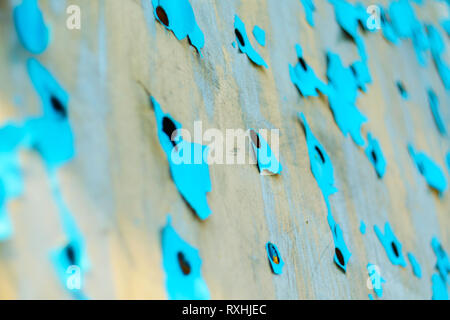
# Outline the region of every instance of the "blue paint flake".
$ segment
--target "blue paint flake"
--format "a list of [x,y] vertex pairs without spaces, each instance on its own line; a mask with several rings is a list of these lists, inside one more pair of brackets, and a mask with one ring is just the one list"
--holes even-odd
[[266,243],[266,248],[269,262],[271,266],[273,273],[278,275],[282,274],[282,270],[285,264],[282,258],[276,245],[270,242]]
[[332,233],[335,247],[334,261],[345,273],[347,264],[351,256],[351,254],[347,247],[343,237],[342,231],[339,226],[334,220],[328,198],[332,194],[338,191],[334,184],[334,175],[331,160],[323,147],[315,137],[310,129],[303,113],[299,113],[299,117],[302,121],[305,132],[308,151],[310,159],[311,170],[320,188],[326,204],[328,213],[327,216],[327,220]]
[[409,99],[409,95],[404,85],[401,81],[396,81],[396,85],[399,92],[401,96],[404,100],[408,100]]
[[375,224],[374,230],[379,240],[383,246],[389,259],[393,265],[399,265],[406,268],[406,262],[403,256],[402,251],[402,245],[395,236],[388,222],[386,222],[384,229],[384,235],[381,231]]
[[17,5],[13,10],[14,25],[20,41],[27,50],[34,54],[40,54],[45,51],[49,43],[49,30],[45,23],[42,13],[38,5],[38,0],[23,0],[21,4]]
[[368,294],[369,301],[370,300],[374,300],[374,298],[372,294]]
[[326,95],[328,92],[327,85],[320,80],[316,75],[313,69],[308,65],[306,63],[303,57],[303,51],[300,45],[297,43],[295,47],[297,52],[298,62],[295,67],[289,64],[289,71],[291,80],[298,90],[303,97],[317,97],[319,92]]
[[447,131],[444,123],[440,114],[439,107],[439,101],[437,96],[433,90],[432,89],[428,89],[428,97],[430,108],[431,109],[434,120],[439,131],[442,135],[446,135]]
[[416,277],[420,279],[422,275],[422,273],[420,265],[413,254],[410,252],[408,252],[407,255],[409,261],[411,265],[413,273]]
[[246,54],[249,59],[254,63],[259,66],[263,66],[267,68],[269,67],[264,60],[255,50],[252,46],[246,32],[245,25],[239,17],[235,15],[234,27],[235,29],[236,41],[241,52]]
[[265,46],[266,44],[266,34],[264,30],[259,27],[260,26],[255,25],[253,29],[253,34],[256,40],[261,46]]
[[438,72],[442,82],[444,86],[447,90],[450,90],[450,68],[445,62],[445,60],[441,57],[445,54],[446,50],[444,42],[438,30],[433,26],[428,24],[426,26],[427,34],[428,32],[429,45],[433,60]]
[[314,4],[313,0],[300,0],[303,6],[305,13],[307,22],[308,22],[311,27],[314,27],[315,23],[314,24],[314,19],[313,12],[316,11],[316,8]]
[[365,26],[369,16],[363,6],[357,4],[353,5],[344,0],[328,0],[334,6],[336,21],[345,32],[347,34],[353,39],[358,49],[359,54],[363,62],[367,62],[367,56],[363,39],[358,33],[359,22],[361,22],[361,25]]
[[260,174],[265,175],[269,175],[280,174],[282,170],[282,167],[275,155],[268,144],[262,136],[253,129],[249,130],[250,139],[254,152],[256,156],[258,167]]
[[340,57],[332,52],[328,52],[327,56],[328,64],[327,76],[329,80],[328,91],[328,96],[329,104],[334,116],[335,121],[345,137],[349,132],[354,142],[359,146],[364,146],[364,140],[361,134],[361,127],[368,120],[358,109],[355,104],[357,96],[358,81],[356,81],[355,74],[350,67],[343,67]]
[[61,166],[73,158],[75,154],[74,145],[74,139],[70,124],[67,115],[67,108],[69,100],[69,96],[48,71],[35,59],[30,59],[27,65],[30,78],[37,92],[41,99],[43,111],[43,116],[26,119],[25,126],[29,136],[31,146],[40,153],[47,167],[50,171],[54,170]]
[[440,277],[441,277],[445,284],[447,282],[448,277],[447,279],[448,274],[450,271],[450,262],[447,254],[443,248],[439,241],[436,237],[432,237],[431,245],[436,256],[437,257],[437,261],[435,267],[439,272]]
[[380,10],[380,16],[381,28],[384,38],[388,41],[396,45],[400,42],[393,27],[390,19],[388,15],[388,10],[387,10],[381,6],[379,6]]
[[194,12],[190,3],[188,0],[152,0],[152,6],[153,4],[155,18],[169,30],[172,31],[178,40],[182,40],[187,37],[191,45],[196,48],[199,53],[204,46],[205,41],[203,33],[196,21]]
[[387,282],[382,278],[379,272],[379,267],[370,263],[368,263],[367,268],[369,276],[372,286],[372,288],[377,296],[381,298],[383,295],[383,291],[382,284]]
[[179,236],[171,224],[171,217],[168,216],[166,225],[162,230],[162,238],[161,242],[162,246],[163,266],[166,277],[166,288],[169,300],[206,300],[210,299],[210,294],[206,283],[201,276],[201,266],[202,262],[198,250],[191,246]]
[[410,143],[408,146],[409,152],[421,175],[423,175],[426,181],[430,187],[436,190],[441,194],[443,194],[447,188],[447,181],[442,171],[438,165],[429,157],[425,153],[421,152],[416,152],[413,146]]
[[363,236],[366,232],[366,223],[365,225],[364,221],[361,220],[360,223],[360,227],[359,229],[362,235],[363,233]]
[[207,219],[212,212],[208,205],[206,194],[211,191],[211,186],[207,156],[209,148],[200,144],[190,142],[183,140],[182,136],[178,134],[181,125],[168,114],[165,114],[162,110],[159,103],[151,96],[151,102],[154,108],[158,131],[158,137],[161,145],[167,157],[172,178],[179,192],[201,220]]
[[380,146],[378,142],[379,141],[372,137],[371,133],[368,133],[367,136],[368,144],[365,151],[366,155],[371,163],[372,163],[379,178],[383,178],[386,168],[386,161],[383,154]]
[[431,279],[432,283],[432,300],[448,300],[448,297],[447,288],[446,284],[438,274],[433,274]]

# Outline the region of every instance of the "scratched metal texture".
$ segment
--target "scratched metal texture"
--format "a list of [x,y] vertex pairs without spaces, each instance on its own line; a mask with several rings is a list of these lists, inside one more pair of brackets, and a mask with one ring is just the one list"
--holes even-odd
[[[410,40],[394,47],[378,33],[364,33],[373,82],[357,101],[357,106],[370,120],[362,128],[364,136],[368,130],[379,140],[388,164],[384,180],[378,179],[363,150],[340,133],[325,98],[302,99],[289,78],[288,63],[296,64],[295,43],[301,43],[306,60],[321,80],[326,80],[326,49],[337,51],[346,65],[358,59],[357,47],[343,36],[335,20],[333,7],[326,0],[316,0],[315,29],[308,26],[300,0],[191,0],[198,24],[206,36],[202,59],[186,40],[179,41],[154,19],[150,0],[77,0],[82,12],[82,29],[72,31],[65,28],[65,8],[74,1],[42,0],[40,4],[52,33],[51,46],[38,58],[70,93],[69,115],[76,139],[76,158],[59,171],[63,194],[85,237],[93,268],[85,279],[86,294],[92,298],[166,299],[159,232],[169,212],[178,233],[199,250],[203,261],[202,272],[214,299],[368,299],[366,263],[378,264],[385,282],[383,299],[430,299],[432,276],[436,259],[429,243],[433,235],[438,236],[445,249],[450,250],[450,194],[439,197],[429,189],[412,162],[407,150],[408,141],[427,153],[450,175],[443,159],[450,148],[450,140],[437,132],[427,100],[426,87],[431,85],[441,101],[441,113],[445,123],[450,126],[450,96],[445,90],[427,52],[428,67],[419,66]],[[212,191],[207,197],[214,214],[203,223],[197,219],[178,193],[171,179],[166,158],[157,138],[155,119],[146,95],[136,81],[142,82],[169,113],[192,133],[194,121],[203,120],[203,129],[279,128],[282,175],[274,177],[260,176],[255,165],[214,165],[210,167]],[[24,174],[24,195],[8,205],[16,233],[11,240],[0,244],[0,298],[70,298],[57,279],[49,260],[49,250],[63,244],[63,234],[42,161],[32,151],[21,151],[20,157]],[[12,22],[12,1],[1,0],[0,8],[0,121],[17,120],[40,112],[40,102],[28,78],[25,63],[29,55],[19,44]],[[334,165],[338,193],[330,197],[334,217],[343,230],[345,240],[352,254],[346,275],[333,264],[334,245],[326,219],[326,207],[317,184],[311,172],[304,134],[297,117],[299,110],[305,114],[314,133],[326,149]],[[373,224],[383,227],[386,221],[390,222],[405,252],[412,251],[422,267],[422,279],[414,278],[410,265],[405,268],[392,265],[373,231]],[[258,68],[233,46],[235,13],[243,20],[252,43],[269,65],[268,69]],[[286,264],[282,275],[276,276],[271,273],[265,250],[267,240],[276,243]],[[415,6],[419,18],[436,23],[447,14],[444,4],[426,0],[422,8]],[[262,49],[250,33],[256,23],[267,32],[267,45]],[[397,79],[403,80],[410,95],[409,101],[403,101],[395,85]],[[366,235],[362,236],[358,228],[362,219],[367,225]],[[447,48],[445,59],[449,63],[449,37],[444,37]]]

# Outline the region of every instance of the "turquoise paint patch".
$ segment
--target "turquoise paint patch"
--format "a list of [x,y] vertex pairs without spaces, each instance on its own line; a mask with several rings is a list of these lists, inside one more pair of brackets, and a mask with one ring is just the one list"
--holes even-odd
[[236,38],[236,41],[241,52],[246,54],[249,59],[254,63],[259,66],[263,66],[267,68],[269,67],[264,60],[254,49],[251,44],[249,40],[246,32],[245,25],[239,17],[235,15],[234,25]]
[[387,10],[381,6],[379,6],[380,10],[380,18],[382,34],[386,40],[396,45],[399,43],[399,40],[394,29],[390,20],[389,18],[388,20],[387,14],[388,10]]
[[421,152],[416,152],[411,144],[409,144],[408,147],[409,152],[413,160],[422,176],[423,176],[430,187],[435,189],[441,194],[443,194],[447,188],[447,182],[445,177],[442,171],[438,165],[429,157],[425,153]]
[[388,222],[386,222],[384,229],[384,235],[381,231],[375,224],[374,230],[379,240],[383,246],[389,259],[393,265],[399,265],[406,268],[406,262],[403,256],[402,251],[402,245],[395,236]]
[[383,289],[382,284],[387,282],[380,275],[378,266],[368,263],[367,268],[368,272],[372,285],[372,287],[376,295],[381,298],[383,295]]
[[365,61],[367,60],[367,56],[363,39],[358,33],[359,21],[364,28],[369,17],[365,9],[362,5],[357,4],[353,5],[344,0],[328,0],[334,6],[335,16],[337,22],[340,26],[354,41],[358,49],[359,54],[362,60]]
[[450,67],[445,63],[445,59],[441,57],[446,53],[445,44],[438,30],[434,26],[427,24],[426,28],[428,35],[430,49],[435,66],[436,67],[442,82],[444,86],[447,90],[450,90]]
[[386,161],[379,144],[378,140],[372,137],[371,133],[368,133],[367,136],[368,144],[365,151],[367,157],[374,167],[377,174],[379,178],[383,178],[386,168]]
[[439,107],[439,101],[437,96],[433,90],[432,89],[428,89],[427,94],[428,92],[428,97],[430,108],[431,109],[434,120],[439,131],[442,135],[446,135],[447,131],[444,123],[440,114]]
[[359,89],[366,93],[367,89],[366,85],[372,83],[372,80],[367,64],[362,61],[355,61],[350,67],[353,72],[355,77],[356,83]]
[[429,44],[424,26],[422,24],[417,18],[413,8],[408,0],[399,0],[391,2],[390,7],[388,8],[392,26],[399,39],[411,39],[413,45],[415,50],[418,61],[421,65],[425,65],[426,61],[425,60],[424,52],[429,49]]
[[408,251],[407,256],[412,268],[412,270],[415,276],[420,279],[422,275],[422,273],[420,265],[414,256],[410,251],[409,253]]
[[364,140],[361,134],[361,128],[364,123],[367,122],[367,118],[359,111],[355,104],[358,91],[357,92],[358,85],[354,73],[351,68],[344,67],[339,56],[331,52],[327,52],[327,57],[328,63],[327,76],[329,80],[328,93],[329,104],[334,116],[336,123],[343,134],[345,136],[350,133],[351,137],[358,146],[364,146]]
[[[52,193],[59,212],[62,225],[67,241],[65,245],[50,252],[50,258],[60,281],[67,290],[77,299],[87,299],[83,292],[83,279],[86,272],[90,269],[91,265],[87,253],[85,245],[85,241],[77,225],[73,216],[63,200],[56,174],[51,173],[50,178]],[[73,277],[79,277],[78,279]],[[75,271],[76,275],[73,274]]]
[[265,46],[266,44],[266,34],[264,30],[259,27],[260,26],[255,25],[253,29],[253,34],[256,40],[261,46]]
[[369,301],[370,300],[374,300],[374,298],[372,294],[368,294]]
[[351,256],[351,254],[346,245],[343,236],[342,231],[334,220],[328,198],[332,194],[338,191],[334,184],[334,175],[331,161],[324,148],[315,137],[310,129],[303,113],[299,113],[299,117],[302,121],[305,132],[308,151],[310,162],[311,170],[320,188],[327,207],[327,220],[332,233],[335,247],[334,262],[346,273],[346,266]]
[[448,170],[450,171],[450,152],[448,152],[446,158]]
[[162,110],[159,103],[151,96],[151,102],[154,108],[158,131],[158,137],[161,145],[167,157],[172,178],[179,192],[201,220],[207,219],[212,212],[208,205],[206,194],[212,190],[209,172],[209,167],[206,161],[209,148],[200,144],[184,141],[182,137],[178,134],[178,130],[181,129],[181,124],[174,120],[169,114],[165,114]]
[[25,48],[33,54],[39,54],[45,51],[49,43],[49,30],[45,23],[42,13],[38,5],[38,0],[23,0],[21,4],[17,5],[13,10],[14,25],[20,41]]
[[203,300],[210,299],[210,294],[206,283],[201,276],[201,266],[202,262],[199,255],[199,251],[190,245],[179,236],[171,224],[171,217],[168,216],[166,225],[162,230],[162,237],[161,242],[162,246],[163,266],[166,277],[166,288],[169,299],[176,300]]
[[436,237],[432,237],[431,245],[436,256],[437,257],[437,261],[435,266],[439,273],[444,283],[447,283],[447,278],[448,274],[450,271],[450,262],[447,254],[443,248],[439,241]]
[[26,130],[29,136],[29,142],[33,148],[39,152],[49,170],[54,170],[72,159],[75,155],[73,134],[67,116],[67,108],[69,100],[69,96],[48,71],[35,59],[30,59],[27,64],[29,76],[37,92],[41,99],[43,111],[43,115],[39,117],[27,119],[25,123]]
[[305,12],[306,18],[306,19],[312,28],[315,25],[314,20],[313,13],[316,9],[313,0],[300,0],[303,6]]
[[260,174],[264,175],[271,174],[281,174],[282,167],[275,155],[268,144],[262,136],[253,129],[250,129],[249,132],[250,139],[255,155],[256,155],[257,163]]
[[317,97],[319,92],[327,95],[328,93],[327,85],[320,80],[316,75],[314,71],[305,61],[303,57],[303,51],[300,45],[296,44],[295,46],[297,54],[298,59],[298,63],[294,66],[289,63],[289,71],[291,80],[300,92],[303,97]]
[[399,92],[401,96],[404,100],[408,100],[409,99],[409,95],[404,85],[401,81],[396,81],[396,85]]
[[361,220],[360,224],[360,228],[359,229],[362,235],[363,233],[363,236],[366,232],[366,226],[364,222],[364,221]]
[[282,274],[282,270],[285,264],[278,249],[276,245],[270,242],[269,241],[266,245],[266,249],[268,257],[269,262],[271,266],[273,273],[278,275]]
[[196,48],[199,53],[204,46],[205,41],[203,33],[198,25],[196,21],[194,12],[190,3],[188,0],[152,0],[152,6],[153,4],[155,18],[169,30],[172,31],[178,40],[182,40],[187,37],[188,37],[190,44]]
[[432,300],[448,300],[448,297],[447,288],[446,284],[438,274],[433,274],[431,279],[432,283]]

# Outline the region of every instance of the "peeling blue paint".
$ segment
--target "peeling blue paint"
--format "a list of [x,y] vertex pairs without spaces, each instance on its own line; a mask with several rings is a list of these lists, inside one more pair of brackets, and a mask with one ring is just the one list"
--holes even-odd
[[309,126],[303,113],[299,113],[299,117],[302,121],[305,132],[308,151],[310,160],[311,170],[320,188],[327,207],[327,220],[332,233],[335,247],[334,261],[345,273],[347,264],[351,256],[351,254],[346,245],[343,236],[342,231],[333,218],[331,207],[327,198],[338,190],[334,185],[334,175],[331,161],[325,150],[313,134]]
[[388,10],[387,10],[381,6],[379,6],[380,10],[380,16],[381,28],[384,38],[390,42],[398,46],[399,40],[393,27],[391,22],[388,18]]
[[432,56],[434,62],[442,82],[444,86],[447,90],[450,90],[450,67],[447,65],[442,57],[445,53],[446,49],[445,44],[438,30],[432,25],[428,24],[426,28],[428,35],[430,49]]
[[358,49],[359,54],[363,62],[367,61],[367,55],[365,49],[365,45],[362,37],[358,33],[359,21],[365,28],[368,15],[366,11],[363,6],[357,4],[353,5],[344,0],[328,0],[334,6],[336,21],[340,26],[354,41]]
[[383,178],[386,168],[386,161],[379,144],[378,140],[372,137],[371,133],[368,133],[367,136],[368,143],[365,151],[366,155],[371,163],[372,163],[379,178]]
[[442,135],[446,135],[447,131],[444,123],[440,114],[439,107],[439,101],[437,96],[433,90],[432,89],[428,89],[428,97],[430,108],[431,109],[434,120],[439,131]]
[[169,300],[205,300],[210,299],[210,294],[206,283],[201,276],[201,266],[202,262],[198,250],[191,246],[179,236],[171,224],[171,217],[168,216],[166,225],[162,230],[162,236],[161,240],[163,261],[163,267],[166,277],[166,288]]
[[413,273],[416,277],[420,279],[422,277],[422,273],[420,265],[414,256],[411,252],[408,252],[407,255],[409,261],[411,265]]
[[16,6],[13,11],[14,24],[20,41],[27,50],[34,54],[40,54],[45,51],[49,43],[49,30],[45,23],[42,13],[38,5],[38,0],[23,0],[22,3]]
[[74,139],[70,124],[67,117],[67,108],[69,100],[69,96],[48,71],[35,59],[29,59],[27,65],[30,78],[37,92],[41,99],[43,111],[43,116],[26,119],[25,126],[29,136],[31,146],[40,153],[47,167],[51,171],[56,169],[73,158],[75,154],[74,145]]
[[446,284],[438,274],[433,274],[431,279],[432,283],[432,300],[448,300],[448,297],[447,288]]
[[395,236],[388,222],[386,222],[384,229],[384,235],[381,231],[375,224],[374,230],[379,240],[383,246],[389,259],[393,265],[399,265],[406,268],[406,262],[403,256],[402,251],[402,245]]
[[268,66],[262,57],[255,50],[252,46],[246,32],[245,25],[239,17],[235,15],[234,27],[235,29],[236,41],[241,52],[246,54],[249,59],[254,63],[259,66],[263,66],[268,68]]
[[269,241],[266,245],[266,249],[268,257],[273,273],[278,275],[282,274],[282,270],[285,264],[278,249],[276,245],[270,242]]
[[367,268],[370,280],[371,280],[373,289],[376,295],[381,298],[383,295],[383,289],[382,284],[387,282],[380,275],[378,266],[368,263]]
[[360,223],[360,227],[359,229],[362,235],[363,233],[363,236],[366,232],[366,226],[364,222],[364,221],[361,220]]
[[172,31],[178,40],[182,40],[187,37],[188,37],[190,44],[196,48],[199,53],[204,46],[205,42],[203,33],[196,21],[194,12],[190,3],[188,0],[152,0],[152,4],[154,9],[154,14],[156,19],[169,30]]
[[264,30],[259,27],[260,26],[255,25],[253,29],[253,34],[256,40],[261,46],[265,46],[266,44],[266,34]]
[[408,144],[408,149],[411,156],[419,171],[424,177],[429,186],[436,190],[441,194],[443,194],[447,188],[447,182],[445,176],[442,171],[436,163],[429,157],[425,153],[421,152],[416,152],[412,144]]
[[282,167],[275,155],[272,151],[270,147],[263,137],[253,129],[249,130],[250,139],[255,155],[256,155],[257,163],[260,174],[264,175],[271,174],[281,174]]
[[313,13],[316,9],[313,0],[300,0],[303,6],[305,12],[306,18],[306,19],[312,28],[315,24],[314,22],[314,18]]
[[436,256],[437,257],[437,261],[435,266],[439,273],[444,283],[447,283],[447,278],[448,274],[450,271],[450,262],[447,254],[443,248],[439,241],[436,237],[432,237],[431,245]]
[[357,90],[358,86],[355,75],[351,69],[343,66],[340,57],[332,52],[328,52],[327,56],[328,64],[327,76],[329,80],[328,91],[329,104],[334,116],[336,123],[345,137],[349,132],[354,142],[359,146],[364,146],[364,140],[361,134],[361,128],[364,123],[367,122],[367,118],[359,111],[355,104],[358,92]]
[[179,192],[201,220],[207,219],[212,212],[208,205],[206,194],[211,191],[211,184],[209,172],[209,167],[206,161],[209,148],[200,144],[184,141],[178,131],[182,126],[168,114],[165,114],[162,110],[159,103],[151,96],[151,102],[154,108],[158,131],[158,137],[161,145],[167,157],[172,178]]
[[328,92],[327,85],[319,79],[316,75],[314,71],[311,67],[307,65],[303,57],[303,51],[300,45],[296,44],[295,46],[297,54],[298,59],[298,63],[294,66],[289,63],[289,71],[291,80],[300,92],[303,97],[317,97],[319,92],[326,95]]

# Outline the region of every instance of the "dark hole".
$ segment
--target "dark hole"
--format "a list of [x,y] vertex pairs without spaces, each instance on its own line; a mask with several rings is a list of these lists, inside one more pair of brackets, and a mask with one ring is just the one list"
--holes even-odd
[[191,271],[191,268],[183,253],[182,252],[178,252],[177,256],[179,265],[181,269],[183,274],[185,275],[189,275]]
[[278,253],[276,249],[275,248],[272,243],[269,243],[269,251],[271,258],[274,263],[279,264],[280,262],[278,255]]
[[51,104],[54,111],[61,115],[62,117],[66,117],[67,116],[67,112],[65,107],[63,105],[59,99],[52,95],[50,99]]
[[335,253],[339,263],[340,263],[341,266],[344,266],[345,264],[344,258],[342,253],[339,248],[336,247],[335,249]]
[[403,84],[403,82],[402,84],[399,80],[397,83],[398,90],[400,91],[400,92],[403,97],[406,93],[406,90]]
[[235,29],[235,34],[238,40],[241,45],[241,46],[245,46],[245,43],[242,35],[238,29]]
[[383,11],[380,16],[380,21],[383,23],[387,22],[386,21],[385,13]]
[[356,76],[357,78],[357,73],[353,65],[351,65],[350,68],[355,78]]
[[158,18],[164,25],[168,27],[169,25],[169,20],[165,11],[161,6],[158,6],[156,9],[156,13],[158,17]]
[[305,61],[302,57],[300,57],[298,58],[299,62],[304,70],[307,71],[307,67],[308,68]]
[[315,149],[318,154],[320,157],[322,162],[325,163],[325,159],[319,147],[317,146],[315,146]]
[[393,251],[396,257],[399,257],[399,253],[397,247],[393,241],[391,244],[391,246]]
[[253,142],[256,146],[259,149],[261,145],[260,146],[260,141],[259,137],[256,133],[256,132],[252,130],[251,133],[251,137]]
[[372,158],[376,164],[377,161],[377,156],[374,150],[373,149],[371,153]]
[[163,132],[168,136],[171,141],[171,142],[175,147],[176,143],[175,141],[172,141],[172,136],[173,134],[177,129],[175,125],[172,120],[167,117],[164,117],[163,120]]
[[66,254],[69,261],[70,265],[75,265],[76,263],[75,255],[75,251],[72,245],[70,244],[66,246]]

